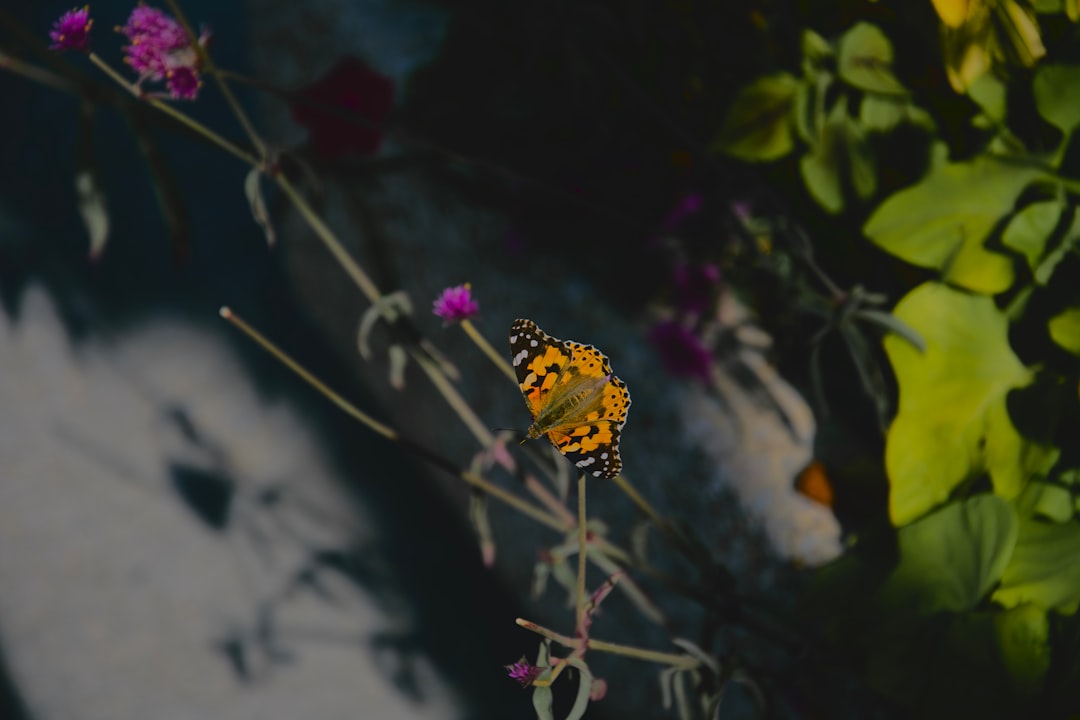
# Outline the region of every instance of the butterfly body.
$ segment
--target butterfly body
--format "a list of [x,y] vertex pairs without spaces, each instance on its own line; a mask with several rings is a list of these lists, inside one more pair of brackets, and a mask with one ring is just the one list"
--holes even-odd
[[593,346],[553,338],[542,331],[531,320],[519,319],[511,326],[510,345],[514,368],[527,406],[534,420],[527,432],[528,439],[536,439],[546,436],[558,450],[580,469],[596,477],[609,478],[616,476],[621,470],[618,442],[631,400],[625,384],[613,375],[607,358]]

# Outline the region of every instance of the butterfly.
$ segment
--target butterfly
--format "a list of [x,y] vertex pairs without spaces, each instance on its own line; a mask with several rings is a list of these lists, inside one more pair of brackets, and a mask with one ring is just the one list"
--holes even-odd
[[600,478],[612,478],[618,475],[622,466],[618,447],[621,429],[625,422],[631,399],[625,383],[613,375],[607,357],[593,346],[554,338],[545,333],[530,319],[518,319],[512,324],[509,337],[512,362],[527,406],[534,420],[527,432],[527,439],[537,439],[546,435],[555,448],[583,471]]

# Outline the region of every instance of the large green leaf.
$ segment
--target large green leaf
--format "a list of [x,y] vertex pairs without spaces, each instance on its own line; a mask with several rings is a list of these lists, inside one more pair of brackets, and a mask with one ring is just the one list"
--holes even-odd
[[1011,165],[985,156],[969,162],[942,164],[934,169],[918,184],[896,193],[883,202],[865,225],[864,232],[876,244],[899,258],[918,266],[940,270],[948,281],[977,292],[996,293],[1007,289],[1013,280],[1012,261],[1007,256],[985,249],[984,242],[997,223],[1011,211],[1021,191],[1032,182],[1045,176],[1044,172],[1034,168]]
[[[1036,273],[1045,254],[1047,242],[1053,236],[1065,207],[1059,199],[1031,203],[1018,212],[1009,222],[1002,234],[1002,244],[1023,254],[1032,272]],[[1045,279],[1039,283],[1045,284]]]
[[1068,137],[1080,123],[1080,66],[1070,65],[1041,65],[1032,80],[1032,90],[1037,108],[1042,117],[1058,128]]
[[1048,324],[1050,336],[1055,343],[1067,351],[1075,355],[1080,355],[1080,307],[1070,307],[1049,320]]
[[1051,653],[1049,642],[1049,623],[1045,608],[1032,604],[1024,604],[1007,611],[995,614],[994,623],[1000,656],[1005,667],[1019,690],[1027,695],[1036,695],[1042,688],[1044,678],[1050,667]]
[[746,161],[770,161],[778,159],[790,153],[794,147],[794,130],[792,108],[800,81],[788,72],[761,77],[739,91],[725,117],[724,123],[711,144],[711,150],[722,152]]
[[996,495],[981,494],[964,501],[954,503],[898,530],[900,563],[879,591],[879,601],[882,608],[927,615],[942,612],[961,612],[973,608],[1002,576],[1017,540],[1017,521],[1015,512],[1009,503]]
[[1030,602],[1067,614],[1075,612],[1080,603],[1080,523],[1054,523],[1031,519],[1021,521],[1019,537],[1011,560],[1005,570],[1001,585],[991,599],[1009,608]]
[[885,94],[906,94],[906,89],[892,74],[893,51],[891,43],[886,36],[878,27],[866,22],[859,22],[846,32],[837,42],[837,72],[842,80],[852,86],[864,91]]
[[923,354],[901,337],[889,334],[883,342],[899,384],[899,410],[886,438],[886,468],[890,481],[890,514],[895,525],[904,525],[946,500],[951,490],[964,480],[989,471],[997,492],[1010,497],[1019,491],[1034,465],[1042,469],[1048,458],[1018,434],[1004,406],[1008,390],[1028,384],[1030,374],[1008,345],[1006,319],[989,297],[968,294],[939,283],[926,283],[909,292],[896,306],[893,314],[920,335],[927,345]]

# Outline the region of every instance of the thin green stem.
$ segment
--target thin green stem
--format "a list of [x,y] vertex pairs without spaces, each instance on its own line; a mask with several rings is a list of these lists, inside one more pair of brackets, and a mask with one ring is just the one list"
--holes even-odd
[[71,92],[74,88],[66,79],[59,75],[38,65],[27,63],[21,59],[0,51],[0,68],[4,69],[38,83],[63,91]]
[[482,446],[486,448],[491,446],[494,442],[494,436],[487,426],[482,422],[458,391],[441,370],[422,352],[414,350],[411,355],[443,396],[454,411]]
[[[686,668],[695,667],[701,663],[691,656],[686,654],[663,652],[603,641],[591,638],[586,641],[589,649],[660,664]],[[518,617],[515,621],[517,625],[568,648],[579,650],[584,643],[580,638],[571,638],[528,620]]]
[[191,46],[198,56],[201,68],[213,77],[218,87],[237,120],[264,162],[267,158],[267,151],[266,146],[222,75],[199,40],[193,29],[176,0],[166,0],[174,15],[183,27]]
[[109,77],[134,96],[142,100],[201,135],[228,153],[254,167],[262,166],[260,159],[242,149],[171,105],[144,93],[138,85],[130,82],[94,53],[89,53],[89,59]]
[[566,526],[556,517],[520,498],[501,487],[493,484],[480,476],[467,471],[463,471],[458,474],[466,482],[498,499],[537,521],[558,532],[565,532]]
[[582,474],[578,481],[578,562],[577,583],[575,599],[576,611],[576,629],[579,636],[584,638],[588,636],[586,628],[586,572],[588,557],[587,547],[586,480],[586,475]]
[[400,440],[398,433],[393,429],[369,416],[322,382],[282,350],[227,307],[223,307],[218,311],[222,317],[240,330],[251,339],[346,413],[379,434],[391,440]]
[[221,316],[240,330],[262,348],[349,415],[382,436],[414,450],[435,464],[473,486],[480,489],[522,513],[558,532],[565,532],[568,526],[558,518],[474,473],[462,470],[429,450],[403,437],[395,430],[369,416],[318,379],[309,371],[227,307],[219,310]]
[[667,524],[664,519],[648,500],[637,491],[621,473],[614,478],[615,484],[627,495],[636,506],[646,514],[653,523],[659,527],[663,527]]
[[470,320],[466,319],[460,322],[460,324],[470,338],[477,346],[492,362],[495,366],[515,384],[518,382],[513,369],[503,356],[496,352],[492,346],[473,324]]
[[544,485],[536,478],[530,474],[526,474],[524,484],[527,490],[552,512],[563,520],[565,528],[573,527],[576,523],[574,514]]
[[333,232],[286,176],[281,173],[275,173],[272,177],[294,206],[344,270],[369,301],[375,303],[381,298],[381,294],[375,284],[352,258]]

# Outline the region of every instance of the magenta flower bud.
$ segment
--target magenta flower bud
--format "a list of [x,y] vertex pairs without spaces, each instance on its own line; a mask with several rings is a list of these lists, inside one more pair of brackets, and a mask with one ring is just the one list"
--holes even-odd
[[58,50],[75,50],[84,51],[88,50],[90,32],[93,22],[89,15],[89,6],[85,6],[81,9],[76,8],[63,14],[54,24],[49,36],[52,41],[49,49]]

